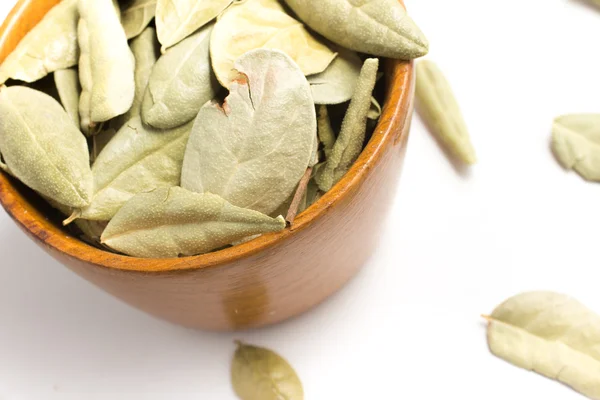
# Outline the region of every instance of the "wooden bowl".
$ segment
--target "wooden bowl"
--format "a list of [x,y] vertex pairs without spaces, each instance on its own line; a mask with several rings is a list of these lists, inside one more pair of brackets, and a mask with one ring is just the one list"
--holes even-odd
[[[33,192],[4,174],[0,175],[0,203],[22,230],[50,255],[84,278],[133,306],[163,319],[189,327],[213,330],[232,330],[263,326],[276,323],[305,312],[323,301],[346,284],[367,260],[375,248],[383,222],[392,204],[405,153],[412,110],[414,72],[411,63],[388,60],[385,64],[386,74],[386,100],[381,119],[365,150],[350,171],[334,188],[298,217],[292,227],[278,233],[265,235],[250,242],[223,250],[199,256],[175,259],[140,259],[113,254],[88,245],[74,237],[62,228],[53,214]],[[0,29],[0,63],[11,52],[22,38],[58,0],[20,0]]]

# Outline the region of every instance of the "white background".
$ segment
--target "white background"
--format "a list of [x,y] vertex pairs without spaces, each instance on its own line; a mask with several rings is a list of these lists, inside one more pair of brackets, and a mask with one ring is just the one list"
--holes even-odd
[[[407,0],[411,13],[431,41],[431,58],[437,61],[453,84],[467,120],[480,161],[469,173],[458,173],[416,117],[412,127],[404,172],[394,208],[388,219],[387,234],[371,263],[340,293],[310,313],[274,328],[234,334],[216,334],[191,331],[159,321],[132,309],[80,279],[46,255],[21,233],[3,211],[0,217],[0,399],[234,399],[227,375],[235,337],[277,350],[293,364],[303,381],[307,400],[334,399],[576,399],[580,396],[559,384],[509,365],[488,353],[481,313],[488,313],[504,299],[525,290],[543,289],[567,292],[600,312],[598,245],[600,234],[600,185],[588,183],[559,167],[549,149],[551,119],[560,113],[600,111],[600,11],[576,0],[506,0],[498,3],[469,0]],[[5,16],[15,0],[2,0],[0,15]]]

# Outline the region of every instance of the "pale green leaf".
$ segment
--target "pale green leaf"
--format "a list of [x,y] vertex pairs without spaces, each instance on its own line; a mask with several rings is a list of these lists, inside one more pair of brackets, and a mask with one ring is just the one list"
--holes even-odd
[[552,146],[554,153],[559,161],[565,168],[575,170],[584,178],[591,181],[600,181],[600,114],[573,114],[559,117],[554,120],[552,135]]
[[197,117],[185,156],[182,174],[182,186],[199,193],[208,192],[219,195],[234,205],[259,211],[269,215],[292,195],[309,164],[316,135],[316,117],[309,84],[297,65],[289,56],[278,50],[257,49],[247,53],[236,62],[235,67],[239,74],[237,79],[231,84],[230,93],[222,106],[214,102],[203,106]]
[[102,235],[102,243],[118,251],[136,257],[159,258],[170,258],[196,255],[211,251],[253,235],[280,231],[285,228],[285,222],[282,217],[272,218],[258,212],[233,206],[217,195],[194,193],[179,187],[157,189],[151,192],[138,194],[126,203],[118,212],[110,222]]
[[152,20],[154,18],[157,6],[157,0],[130,0],[122,7],[121,16],[121,22],[125,32],[127,39],[135,38],[143,32]]
[[75,126],[80,127],[79,112],[79,99],[81,88],[80,88],[78,72],[76,69],[71,68],[71,69],[58,70],[54,72],[54,78],[56,86],[61,102],[67,113],[74,122]]
[[321,73],[309,76],[308,80],[310,84],[315,104],[339,104],[350,100],[354,91],[361,70],[362,62],[359,56],[355,52],[341,48],[337,48],[338,55],[328,67]]

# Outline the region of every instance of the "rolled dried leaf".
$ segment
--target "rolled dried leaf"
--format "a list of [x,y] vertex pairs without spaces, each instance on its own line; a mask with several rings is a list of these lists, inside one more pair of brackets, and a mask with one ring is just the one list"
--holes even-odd
[[198,113],[185,155],[182,174],[182,187],[200,193],[207,192],[217,194],[236,206],[252,209],[270,215],[292,195],[310,162],[316,137],[316,117],[309,84],[297,64],[286,54],[277,50],[257,49],[247,53],[236,62],[235,67],[239,73],[238,77],[231,85],[231,91],[222,106],[213,102],[205,105]]
[[2,156],[11,173],[29,187],[52,200],[69,207],[83,207],[88,205],[92,197],[93,183],[86,140],[79,131],[61,105],[51,97],[41,92],[22,86],[7,87],[0,88],[0,149],[2,149]]
[[71,68],[70,69],[58,70],[54,72],[54,78],[55,82],[61,102],[67,113],[78,128],[80,126],[79,113],[79,99],[81,88],[79,82],[78,70]]
[[552,132],[552,148],[554,153],[559,161],[565,168],[574,170],[578,173],[585,179],[591,181],[600,181],[600,114],[573,114],[558,117],[554,120]]
[[466,164],[473,164],[477,162],[475,151],[472,143],[458,103],[448,82],[442,72],[435,63],[426,60],[417,63],[416,72],[416,92],[417,108],[427,125],[431,128],[432,132],[453,155]]
[[336,139],[336,135],[332,127],[327,107],[326,105],[320,105],[318,108],[317,125],[318,137],[323,146],[323,151],[328,159],[334,146]]
[[379,60],[371,58],[365,61],[353,96],[343,121],[340,132],[323,168],[319,169],[316,179],[320,189],[325,192],[329,191],[348,171],[363,150],[366,133],[367,119],[371,104],[372,93],[376,82]]
[[187,124],[169,131],[158,131],[144,125],[139,118],[134,118],[125,124],[106,146],[98,156],[92,168],[95,185],[95,191],[90,205],[76,213],[74,217],[101,221],[110,220],[123,205],[137,193],[150,191],[160,187],[169,187],[179,185],[183,158],[192,123]]
[[162,56],[158,60],[152,70],[142,104],[142,118],[145,123],[159,129],[169,129],[186,123],[194,119],[203,105],[208,101],[213,99],[220,88],[211,70],[209,50],[210,36],[213,25],[209,25],[170,49]]
[[10,78],[27,82],[33,82],[59,69],[66,69],[77,65],[79,57],[79,48],[77,40],[77,25],[79,18],[77,7],[77,0],[63,0],[51,9],[37,25],[21,40],[13,52],[9,54],[0,67],[0,85]]
[[157,61],[160,53],[159,52],[158,42],[156,40],[156,33],[154,28],[148,27],[139,36],[132,40],[130,46],[136,62],[134,77],[135,75],[135,94],[133,103],[130,110],[124,115],[123,120],[128,121],[135,117],[140,117],[142,103],[153,68]]
[[211,39],[210,49],[213,69],[219,82],[225,87],[229,87],[230,83],[236,76],[233,66],[235,61],[246,52],[254,49],[263,48],[281,50],[290,56],[299,66],[305,75],[317,74],[324,71],[337,55],[329,47],[314,36],[298,21],[287,14],[285,10],[277,0],[248,0],[232,4],[221,16],[216,23]]
[[163,51],[172,46],[178,43],[214,19],[231,4],[233,0],[158,0],[156,24],[158,33],[158,38],[163,47]]
[[561,382],[592,399],[600,399],[600,333],[600,317],[571,297],[551,292],[530,292],[515,296],[502,304],[488,317],[488,343],[493,354],[519,367],[536,372],[547,377]]
[[377,56],[399,59],[408,60],[423,56],[428,53],[428,41],[414,22],[407,14],[405,9],[398,0],[284,0],[301,20],[314,30],[335,43],[352,50]]
[[285,229],[285,222],[282,217],[272,218],[258,212],[233,206],[217,195],[194,193],[179,187],[160,188],[148,193],[140,193],[126,203],[109,223],[102,235],[101,242],[111,248],[134,257],[159,258],[171,258],[201,254],[211,251],[253,235],[279,231]]

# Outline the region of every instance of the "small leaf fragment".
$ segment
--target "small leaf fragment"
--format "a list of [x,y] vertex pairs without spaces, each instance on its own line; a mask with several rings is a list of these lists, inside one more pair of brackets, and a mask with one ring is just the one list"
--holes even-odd
[[142,33],[150,23],[155,16],[157,0],[130,0],[122,7],[121,16],[121,22],[126,35],[127,39],[131,39],[136,37]]
[[336,139],[336,135],[332,127],[327,107],[326,105],[320,105],[318,108],[317,124],[318,134],[319,139],[323,146],[323,149],[327,159],[330,155],[335,143]]
[[592,181],[600,181],[600,114],[572,114],[558,117],[554,120],[552,132],[552,148],[556,157],[565,168],[574,170],[587,180]]
[[465,123],[457,101],[448,82],[442,72],[435,63],[425,60],[417,63],[416,72],[416,89],[415,93],[419,113],[430,128],[432,132],[453,155],[466,164],[476,164],[476,155]]
[[231,373],[232,385],[238,397],[242,400],[304,400],[304,393],[302,384],[297,374],[288,362],[278,354],[268,349],[249,345],[237,341],[237,348],[232,361]]
[[134,257],[161,258],[171,258],[196,255],[211,251],[253,235],[279,231],[285,229],[285,222],[282,217],[272,218],[258,212],[233,206],[217,195],[194,193],[179,187],[163,187],[148,193],[137,194],[123,206],[111,220],[102,235],[101,242],[113,249]]
[[324,167],[319,170],[316,179],[320,189],[325,192],[329,191],[348,171],[362,151],[366,134],[367,120],[371,104],[372,93],[376,82],[379,60],[372,58],[365,61],[353,96],[343,121],[340,133],[332,149]]
[[502,304],[488,317],[488,343],[492,353],[516,366],[536,372],[547,377],[561,382],[592,399],[600,400],[600,350],[597,345],[600,341],[600,317],[571,297],[551,292],[528,292],[513,297]]

